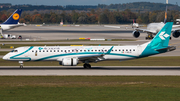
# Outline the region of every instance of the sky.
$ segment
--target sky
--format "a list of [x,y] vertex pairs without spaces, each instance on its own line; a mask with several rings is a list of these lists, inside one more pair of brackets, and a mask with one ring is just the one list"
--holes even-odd
[[[92,5],[105,4],[109,5],[110,4],[128,3],[135,2],[149,2],[162,3],[166,3],[166,0],[1,0],[0,4],[1,3],[11,3],[12,5],[23,4],[41,5],[63,5],[61,6],[70,5]],[[172,4],[176,4],[177,1],[178,5],[180,5],[180,0],[169,0],[169,3]]]

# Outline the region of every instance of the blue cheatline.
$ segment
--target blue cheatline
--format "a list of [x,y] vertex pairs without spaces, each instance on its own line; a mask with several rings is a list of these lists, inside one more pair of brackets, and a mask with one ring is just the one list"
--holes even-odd
[[30,62],[31,58],[27,57],[16,57],[22,55],[26,53],[31,50],[34,46],[31,46],[30,48],[23,52],[19,54],[15,55],[9,58],[12,59],[28,59]]

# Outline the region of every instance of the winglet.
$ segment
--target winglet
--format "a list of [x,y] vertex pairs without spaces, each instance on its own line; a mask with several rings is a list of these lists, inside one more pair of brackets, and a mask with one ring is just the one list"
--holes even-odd
[[110,54],[110,53],[112,50],[114,46],[113,46],[104,54]]

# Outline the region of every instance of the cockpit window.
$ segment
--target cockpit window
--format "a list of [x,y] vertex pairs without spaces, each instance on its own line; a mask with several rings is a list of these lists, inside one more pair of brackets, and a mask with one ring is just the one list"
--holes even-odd
[[18,52],[18,50],[13,50],[10,52]]

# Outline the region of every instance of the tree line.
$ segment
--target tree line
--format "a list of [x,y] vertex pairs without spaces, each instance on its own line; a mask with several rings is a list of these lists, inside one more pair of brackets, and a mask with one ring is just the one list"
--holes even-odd
[[140,12],[138,11],[144,12],[148,11],[161,10],[165,10],[166,6],[168,6],[170,10],[180,10],[180,7],[176,4],[167,4],[159,3],[143,2],[134,2],[132,3],[124,3],[105,5],[106,4],[90,5],[68,5],[64,6],[60,5],[55,6],[43,5],[32,5],[28,4],[18,5],[13,5],[9,3],[0,3],[0,11],[5,10],[12,9],[16,9],[20,8],[24,10],[25,11],[42,10],[84,10],[88,11],[92,9],[96,9],[96,10],[100,8],[103,9],[117,10],[124,11],[125,9],[129,9],[134,12]]
[[[116,10],[102,9],[98,8],[100,9],[93,9],[89,11],[78,11],[74,10],[70,11],[70,10],[67,11],[63,10],[58,12],[52,11],[47,12],[39,11],[28,11],[30,12],[23,11],[21,18],[19,22],[22,23],[32,24],[39,23],[46,23],[59,24],[63,19],[64,24],[123,24],[132,23],[133,19],[135,19],[137,23],[145,23],[145,24],[153,22],[162,22],[164,21],[165,11],[155,11],[139,12],[133,12],[129,9],[127,9],[123,11]],[[180,12],[176,10],[168,10],[168,17],[167,21],[175,21],[176,19],[180,18]],[[12,14],[13,10],[14,9],[10,10],[12,11],[11,13],[6,11],[1,11],[0,14],[0,22],[3,22]]]

